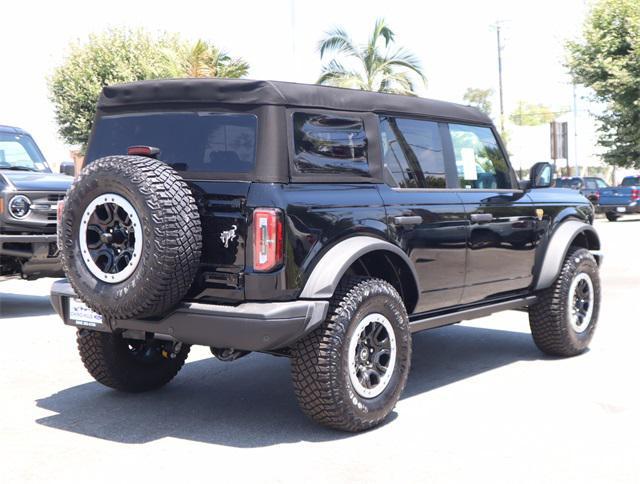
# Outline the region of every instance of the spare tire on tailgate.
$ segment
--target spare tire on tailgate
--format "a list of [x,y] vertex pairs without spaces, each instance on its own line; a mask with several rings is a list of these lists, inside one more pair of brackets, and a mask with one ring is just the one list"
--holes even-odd
[[202,247],[201,223],[194,197],[184,180],[168,165],[151,158],[136,156],[110,156],[96,160],[84,168],[67,194],[58,231],[64,270],[77,295],[91,308],[104,316],[120,319],[140,318],[163,315],[183,298],[192,284],[198,270]]

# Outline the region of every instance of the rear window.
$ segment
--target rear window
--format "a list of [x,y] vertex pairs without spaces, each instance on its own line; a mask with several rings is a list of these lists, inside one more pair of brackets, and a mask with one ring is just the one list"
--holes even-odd
[[560,178],[555,180],[555,186],[559,188],[564,188],[579,189],[582,183],[580,178]]
[[88,162],[105,156],[127,154],[128,147],[137,145],[152,146],[160,149],[159,159],[172,166],[178,171],[192,173],[249,173],[255,168],[256,150],[257,116],[250,114],[237,114],[202,112],[154,112],[103,116],[99,118],[88,148],[87,157]]
[[367,156],[367,140],[363,120],[358,118],[319,114],[301,113],[294,113],[293,117],[294,133],[294,165],[297,172],[301,174],[339,174],[357,176],[369,176],[369,170]]
[[620,186],[633,186],[640,185],[640,177],[625,177],[622,182]]

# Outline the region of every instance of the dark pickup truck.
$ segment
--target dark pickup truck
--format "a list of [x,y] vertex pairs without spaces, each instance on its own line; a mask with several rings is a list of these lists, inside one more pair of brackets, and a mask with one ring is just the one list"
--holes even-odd
[[58,277],[63,274],[56,241],[56,215],[58,202],[63,199],[73,179],[71,176],[52,173],[48,164],[32,137],[22,129],[6,126],[0,126],[0,281],[9,277],[21,277],[27,279],[35,279],[41,277]]
[[412,333],[514,309],[528,312],[534,344],[549,355],[572,356],[585,352],[596,328],[600,302],[599,265],[602,259],[592,204],[576,190],[552,189],[552,165],[535,164],[528,185],[520,186],[495,127],[487,116],[471,107],[413,97],[281,82],[211,79],[147,81],[106,87],[102,94],[83,169],[66,196],[58,229],[66,280],[55,282],[51,294],[53,305],[65,323],[76,328],[79,351],[86,368],[97,381],[121,391],[138,392],[166,385],[183,366],[191,345],[206,345],[220,361],[232,361],[254,351],[291,358],[293,387],[301,407],[314,420],[335,428],[357,432],[377,425],[392,411],[405,386],[411,365]]
[[617,221],[620,216],[627,214],[636,214],[640,213],[640,176],[628,176],[624,178],[619,186],[615,187],[604,188],[599,191],[599,209],[604,212],[608,220],[613,222]]

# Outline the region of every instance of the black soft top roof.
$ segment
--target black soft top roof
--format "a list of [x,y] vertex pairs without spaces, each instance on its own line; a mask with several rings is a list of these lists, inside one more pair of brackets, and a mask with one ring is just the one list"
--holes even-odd
[[132,107],[137,105],[210,104],[276,105],[296,107],[321,108],[349,111],[378,112],[421,115],[439,118],[484,124],[492,124],[490,118],[476,108],[452,103],[416,97],[323,86],[277,81],[268,81],[237,79],[203,78],[192,79],[186,78],[142,81],[108,86],[104,88],[98,103],[98,108]]

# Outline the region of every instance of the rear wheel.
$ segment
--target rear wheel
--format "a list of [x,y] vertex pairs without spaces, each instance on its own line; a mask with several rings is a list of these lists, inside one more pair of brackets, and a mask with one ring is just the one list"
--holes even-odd
[[394,408],[405,386],[410,366],[411,352],[411,338],[408,325],[408,317],[402,300],[392,285],[383,280],[367,278],[351,278],[343,282],[335,294],[325,323],[299,342],[292,351],[292,371],[294,387],[300,406],[307,415],[323,425],[346,431],[361,431],[375,426],[382,422]]
[[125,339],[121,335],[80,329],[77,334],[78,349],[82,360],[87,370],[95,380],[104,385],[119,390],[129,392],[142,392],[161,387],[173,379],[182,367],[188,355],[190,349],[189,345],[177,346],[170,342],[153,339],[145,340]]
[[586,350],[593,336],[597,323],[600,305],[600,285],[597,261],[588,250],[581,248],[571,248],[563,263],[560,274],[552,286],[539,294],[538,301],[529,308],[529,321],[534,340],[539,349],[548,354],[555,356],[574,356]]
[[618,220],[619,216],[619,215],[613,212],[607,212],[606,215],[607,220],[611,222],[615,222]]

